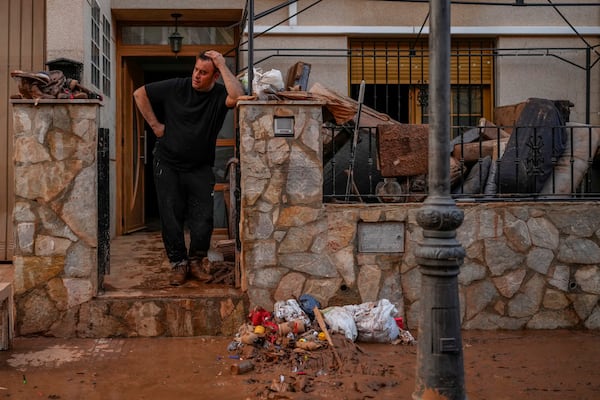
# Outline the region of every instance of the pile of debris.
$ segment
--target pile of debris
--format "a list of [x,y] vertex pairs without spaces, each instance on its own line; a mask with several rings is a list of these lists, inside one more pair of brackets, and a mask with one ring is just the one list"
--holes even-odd
[[250,371],[274,376],[261,391],[258,398],[268,398],[273,393],[296,392],[309,393],[315,389],[320,379],[345,374],[358,374],[383,377],[390,374],[390,366],[381,364],[369,359],[369,355],[363,351],[357,342],[367,342],[414,345],[416,342],[410,332],[404,328],[402,319],[395,317],[397,310],[387,299],[357,305],[337,306],[321,309],[319,302],[309,295],[303,294],[298,300],[292,299],[275,303],[273,313],[257,306],[248,316],[249,321],[241,326],[227,349],[231,358],[239,359],[240,363],[232,365],[231,374],[242,374]]
[[203,281],[204,283],[221,284],[232,286],[235,286],[236,282],[235,241],[235,239],[223,239],[215,242],[213,246],[209,251],[208,257],[204,257],[201,264],[202,270],[210,278]]
[[[570,101],[529,98],[520,103],[495,107],[495,122],[481,118],[479,125],[458,133],[450,145],[450,181],[453,194],[485,196],[525,194],[568,195],[580,184],[591,164],[589,160],[598,156],[600,145],[600,128],[569,122],[570,108],[575,105]],[[401,123],[348,97],[317,83],[308,88],[310,64],[298,63],[289,69],[286,83],[271,71],[265,75],[257,74],[254,88],[259,97],[281,100],[316,100],[324,102],[323,125],[324,189],[326,195],[345,193],[347,198],[349,170],[343,169],[344,164],[370,165],[375,159],[376,169],[361,168],[351,176],[353,193],[359,201],[369,201],[361,196],[374,194],[379,202],[422,201],[426,198],[428,163],[428,125]],[[350,148],[352,131],[359,134],[355,150]],[[372,143],[377,144],[374,154]]]
[[36,72],[17,70],[13,70],[10,74],[18,83],[19,93],[11,95],[11,99],[33,99],[37,102],[41,99],[95,99],[102,100],[102,96],[90,90],[81,84],[78,80],[67,78],[63,72],[59,70],[43,71]]

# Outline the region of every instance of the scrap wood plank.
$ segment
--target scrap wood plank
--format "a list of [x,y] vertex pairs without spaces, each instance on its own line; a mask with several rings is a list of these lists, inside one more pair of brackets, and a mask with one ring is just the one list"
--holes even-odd
[[400,124],[396,125],[377,125],[377,163],[383,177],[414,176],[428,173],[428,140],[429,132],[427,124]]
[[287,76],[286,85],[287,90],[298,90],[303,91],[307,89],[309,76],[311,68],[311,64],[300,61],[289,68]]
[[[357,117],[358,105],[357,101],[347,96],[342,95],[324,86],[319,83],[315,83],[308,91],[284,91],[276,93],[278,97],[293,100],[307,100],[322,101],[325,107],[331,114],[335,120],[336,124],[341,125],[351,122]],[[362,107],[359,121],[360,127],[374,127],[381,124],[400,124],[386,114],[378,112],[370,107],[363,105]]]
[[504,150],[509,139],[507,138],[497,140],[487,140],[479,142],[465,143],[461,143],[454,145],[452,155],[458,160],[462,159],[467,162],[473,162],[486,157],[489,156],[494,160],[500,158]]
[[322,315],[318,307],[314,307],[313,310],[315,317],[316,318],[320,328],[323,332],[328,342],[340,369],[341,370],[343,366],[342,360],[341,359],[335,348],[335,346],[327,329],[327,327]]
[[[310,88],[310,92],[314,95],[321,98],[325,101],[327,109],[331,112],[335,119],[337,124],[341,125],[352,121],[357,117],[358,107],[358,101],[346,96],[340,94],[324,86],[317,82]],[[397,124],[399,123],[386,114],[378,112],[372,108],[362,105],[361,112],[359,119],[359,123],[361,127],[373,127],[379,124]]]
[[519,102],[521,103],[499,106],[494,109],[495,121],[495,125],[502,127],[503,130],[509,133],[512,133],[513,128],[523,109],[526,103],[527,102]]

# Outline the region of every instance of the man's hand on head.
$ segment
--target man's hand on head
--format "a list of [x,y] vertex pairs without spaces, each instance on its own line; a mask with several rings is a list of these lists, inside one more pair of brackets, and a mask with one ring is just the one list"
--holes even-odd
[[214,50],[209,50],[204,53],[207,57],[211,58],[216,68],[220,70],[223,66],[226,66],[226,62],[224,56],[223,58],[222,54]]

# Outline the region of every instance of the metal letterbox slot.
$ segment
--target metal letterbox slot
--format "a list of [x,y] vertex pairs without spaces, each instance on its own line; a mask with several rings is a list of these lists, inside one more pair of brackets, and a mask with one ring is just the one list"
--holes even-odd
[[274,116],[274,137],[294,137],[294,117],[282,117]]

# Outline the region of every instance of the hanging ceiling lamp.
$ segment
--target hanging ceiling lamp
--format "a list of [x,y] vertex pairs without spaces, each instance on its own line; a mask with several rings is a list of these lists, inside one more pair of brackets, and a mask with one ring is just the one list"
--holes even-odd
[[178,19],[183,15],[178,13],[174,13],[170,15],[175,19],[175,30],[169,37],[169,43],[172,51],[177,57],[177,55],[181,50],[182,45],[183,37],[178,31]]

